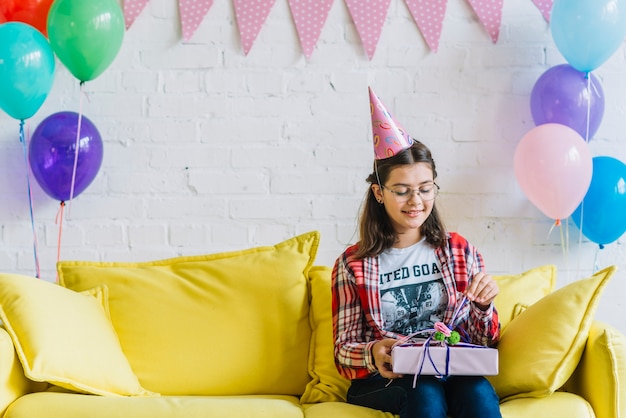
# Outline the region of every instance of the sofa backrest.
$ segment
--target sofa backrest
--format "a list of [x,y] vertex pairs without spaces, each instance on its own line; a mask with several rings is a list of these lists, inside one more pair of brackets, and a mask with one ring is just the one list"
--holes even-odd
[[109,305],[111,320],[120,340],[121,346],[141,384],[146,389],[166,395],[197,395],[302,394],[309,380],[308,365],[310,341],[308,271],[313,263],[319,242],[319,232],[310,232],[275,245],[225,253],[137,263],[117,263],[64,261],[57,264],[60,284],[78,292],[103,284],[109,288]]

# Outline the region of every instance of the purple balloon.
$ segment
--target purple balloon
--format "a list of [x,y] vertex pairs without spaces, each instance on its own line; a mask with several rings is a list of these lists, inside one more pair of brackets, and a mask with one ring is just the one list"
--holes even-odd
[[531,93],[531,111],[534,122],[536,126],[548,123],[557,123],[568,126],[575,130],[587,141],[593,137],[601,122],[604,112],[604,95],[603,90],[598,80],[593,74],[580,72],[568,64],[563,64],[552,67],[543,73],[536,82]]
[[34,177],[45,192],[54,199],[61,201],[65,201],[80,194],[89,186],[96,176],[101,166],[103,153],[103,145],[99,132],[93,123],[83,115],[81,119],[80,137],[78,141],[78,156],[75,175],[73,195],[71,191],[75,159],[79,114],[74,112],[59,112],[49,116],[38,125],[32,136],[29,147],[29,161]]

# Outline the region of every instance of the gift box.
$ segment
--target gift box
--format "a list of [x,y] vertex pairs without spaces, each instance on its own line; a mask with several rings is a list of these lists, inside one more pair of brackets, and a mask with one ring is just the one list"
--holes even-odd
[[436,345],[432,343],[428,345],[402,345],[394,347],[391,354],[392,360],[393,372],[401,374],[420,375],[436,375],[440,376],[457,375],[474,375],[485,376],[498,374],[498,349],[468,344],[446,345]]

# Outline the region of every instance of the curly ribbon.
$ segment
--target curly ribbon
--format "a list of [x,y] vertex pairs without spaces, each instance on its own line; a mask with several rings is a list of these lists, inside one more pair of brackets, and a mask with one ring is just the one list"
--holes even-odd
[[36,230],[34,220],[33,201],[32,197],[30,177],[29,170],[29,166],[27,154],[27,149],[24,131],[24,122],[23,118],[20,122],[20,142],[22,143],[23,149],[24,161],[26,169],[26,173],[27,187],[29,206],[31,225],[32,230],[33,234],[33,244],[34,258],[36,273],[36,278],[40,278],[40,266],[38,254],[38,244]]

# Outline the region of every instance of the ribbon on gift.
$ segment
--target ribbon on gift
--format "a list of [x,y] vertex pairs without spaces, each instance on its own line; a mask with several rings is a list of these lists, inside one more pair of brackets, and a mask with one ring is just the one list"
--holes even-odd
[[[483,347],[469,343],[469,339],[464,330],[460,329],[464,335],[462,335],[457,331],[453,331],[452,329],[461,310],[467,302],[467,298],[465,295],[456,308],[451,319],[448,324],[441,322],[436,322],[433,328],[419,331],[399,340],[393,347],[399,346],[414,345],[408,342],[418,335],[429,334],[425,341],[422,344],[423,349],[420,353],[417,367],[414,374],[413,387],[416,388],[417,380],[421,374],[426,359],[427,358],[435,371],[435,376],[445,380],[449,375],[450,346],[455,345],[467,347]],[[445,371],[440,371],[432,358],[430,351],[430,346],[442,346],[446,348],[445,367]]]

